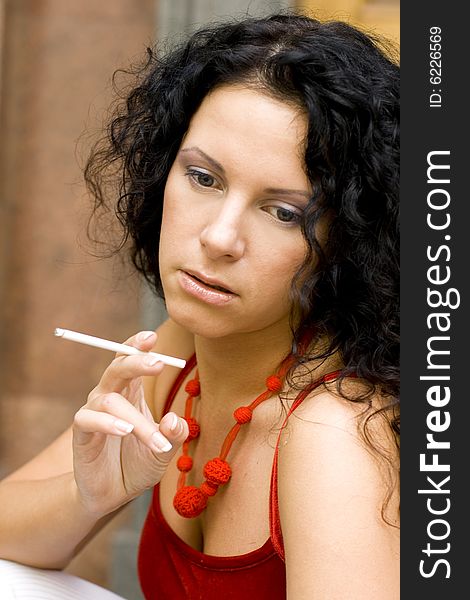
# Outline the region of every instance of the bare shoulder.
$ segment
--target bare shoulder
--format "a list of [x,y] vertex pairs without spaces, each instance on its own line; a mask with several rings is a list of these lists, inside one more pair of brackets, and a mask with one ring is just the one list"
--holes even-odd
[[[296,436],[292,438],[294,443],[314,443],[319,434],[318,429],[323,430],[328,439],[341,438],[343,442],[355,445],[378,459],[377,452],[371,452],[371,445],[365,442],[364,432],[365,428],[369,438],[381,455],[388,457],[397,466],[397,453],[395,437],[392,433],[390,425],[390,411],[385,410],[391,401],[376,394],[365,402],[360,399],[367,387],[359,380],[351,378],[342,382],[342,389],[347,398],[337,392],[335,381],[312,391],[291,416],[287,433],[292,430],[296,430]],[[311,439],[312,427],[316,432],[315,438]],[[316,450],[321,451],[322,446]]]
[[[324,390],[312,393],[290,417],[279,448],[279,506],[286,557],[289,592],[295,598],[312,597],[331,600],[342,598],[369,600],[391,600],[399,597],[398,462],[396,446],[386,419],[378,415],[374,417],[375,408],[348,401],[332,391]],[[365,419],[369,418],[369,434],[373,439],[375,450],[367,443],[362,432]]]
[[390,472],[398,469],[398,452],[386,413],[379,410],[383,405],[379,398],[373,398],[370,403],[354,402],[343,397],[331,389],[324,389],[313,391],[292,414],[289,418],[287,427],[282,437],[279,451],[280,468],[286,468],[286,477],[304,468],[306,457],[309,465],[316,465],[314,477],[332,477],[332,485],[345,486],[348,481],[352,491],[360,484],[363,491],[375,489],[377,493],[388,487]]
[[[188,360],[194,352],[194,336],[185,329],[170,319],[166,319],[157,329],[157,340],[153,350],[156,352]],[[145,396],[155,418],[159,420],[161,417],[165,401],[173,383],[181,370],[171,366],[165,366],[164,370],[157,379],[153,378],[148,378],[144,380],[144,384]]]

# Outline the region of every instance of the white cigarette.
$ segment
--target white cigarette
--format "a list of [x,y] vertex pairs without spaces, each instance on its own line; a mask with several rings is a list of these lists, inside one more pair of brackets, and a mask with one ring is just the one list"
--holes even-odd
[[157,356],[159,360],[168,365],[174,366],[182,369],[186,364],[185,360],[153,352],[144,352],[135,347],[124,344],[111,341],[81,333],[61,328],[56,328],[54,331],[54,335],[62,338],[71,341],[128,355],[132,355],[147,354]]

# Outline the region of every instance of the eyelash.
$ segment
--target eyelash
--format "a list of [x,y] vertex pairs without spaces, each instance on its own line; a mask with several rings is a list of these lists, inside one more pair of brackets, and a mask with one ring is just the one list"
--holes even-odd
[[[285,226],[294,226],[300,224],[302,215],[300,213],[281,206],[267,206],[264,210],[279,222]],[[189,179],[192,185],[204,189],[214,189],[213,184],[217,182],[216,178],[205,172],[194,168],[188,168],[185,174]],[[278,211],[282,211],[286,214],[287,213],[292,217],[291,220],[283,220],[275,214]],[[212,180],[212,185],[204,185],[200,183],[199,178],[205,176]]]
[[209,174],[205,172],[194,169],[188,168],[186,174],[190,180],[192,184],[202,188],[209,189],[213,187],[201,184],[198,178],[202,176],[205,176],[211,179],[215,184],[216,179]]
[[[301,214],[297,212],[288,209],[284,207],[276,206],[269,206],[266,211],[271,215],[278,221],[283,224],[289,226],[299,225],[301,221]],[[288,214],[293,219],[289,220],[284,220],[273,214],[278,211],[281,211]]]

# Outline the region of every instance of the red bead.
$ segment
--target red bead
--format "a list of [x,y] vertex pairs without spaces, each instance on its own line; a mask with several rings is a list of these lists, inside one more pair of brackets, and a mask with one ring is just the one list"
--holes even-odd
[[276,375],[270,375],[266,380],[266,384],[268,389],[273,392],[277,392],[281,391],[282,387],[282,382],[280,378]]
[[213,483],[209,481],[204,481],[201,486],[200,488],[202,492],[206,494],[208,496],[214,496],[216,493],[218,489],[218,485]]
[[192,457],[183,455],[178,458],[177,465],[178,470],[182,472],[188,472],[192,469],[193,463]]
[[239,424],[244,424],[249,422],[252,418],[252,411],[249,407],[243,406],[238,408],[233,413],[234,417]]
[[187,441],[190,441],[198,437],[200,433],[200,427],[197,421],[192,417],[188,417],[190,418],[186,418],[187,424],[188,422],[189,434],[187,438]]
[[225,461],[217,457],[207,462],[204,468],[203,473],[207,480],[218,485],[225,484],[230,480],[231,474],[231,469],[229,464]]
[[198,380],[196,379],[192,379],[187,382],[185,387],[185,391],[192,397],[196,397],[200,395],[200,384]]
[[173,505],[178,514],[186,518],[192,518],[197,516],[206,508],[208,496],[198,488],[193,486],[185,486],[176,492],[173,502]]

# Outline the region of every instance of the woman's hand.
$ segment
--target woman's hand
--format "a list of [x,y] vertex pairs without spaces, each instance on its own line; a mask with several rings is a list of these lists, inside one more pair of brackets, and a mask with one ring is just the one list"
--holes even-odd
[[[73,430],[74,473],[80,499],[87,511],[99,517],[112,512],[161,480],[169,463],[188,435],[187,422],[173,413],[166,414],[158,425],[155,421],[145,401],[141,376],[157,376],[165,366],[151,355],[124,356],[119,354],[105,371],[99,383],[88,396],[88,401],[75,415]],[[147,352],[154,346],[156,334],[149,332],[141,332],[125,342]]]

